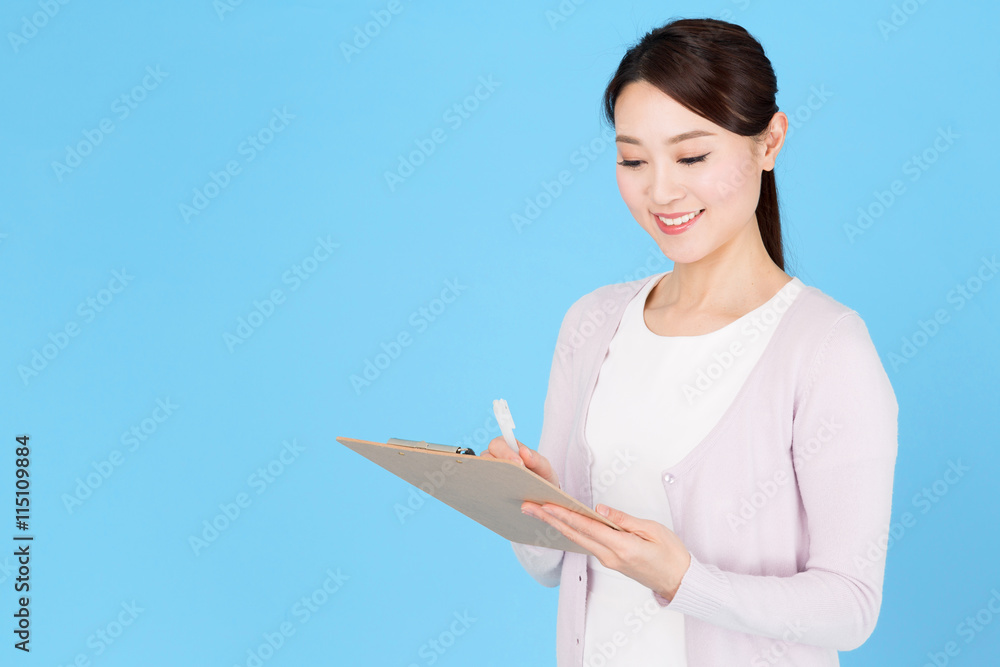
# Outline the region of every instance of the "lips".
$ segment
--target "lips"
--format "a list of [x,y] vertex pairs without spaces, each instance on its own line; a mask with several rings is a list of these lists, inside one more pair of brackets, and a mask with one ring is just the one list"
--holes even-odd
[[705,209],[693,211],[671,214],[654,214],[660,230],[667,234],[673,235],[682,233],[688,229],[700,219]]

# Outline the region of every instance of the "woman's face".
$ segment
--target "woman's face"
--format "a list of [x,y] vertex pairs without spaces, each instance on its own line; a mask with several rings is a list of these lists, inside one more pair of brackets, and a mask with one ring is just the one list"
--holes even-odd
[[[622,197],[635,219],[651,235],[665,255],[676,263],[692,263],[709,256],[721,257],[727,248],[734,249],[758,235],[755,213],[760,191],[761,170],[772,169],[785,132],[769,135],[764,145],[755,146],[751,138],[735,134],[692,112],[647,82],[627,83],[616,100],[615,117],[617,156],[617,181]],[[657,216],[674,223],[690,214],[696,215],[686,223],[670,227]]]

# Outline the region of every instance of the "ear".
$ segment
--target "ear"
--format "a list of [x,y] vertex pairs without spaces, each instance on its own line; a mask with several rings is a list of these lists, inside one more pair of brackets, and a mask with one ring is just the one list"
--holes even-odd
[[770,171],[774,168],[777,156],[783,146],[784,141],[787,134],[788,122],[787,116],[783,112],[779,111],[774,114],[771,120],[769,127],[764,137],[764,153],[761,159],[761,166],[766,171]]

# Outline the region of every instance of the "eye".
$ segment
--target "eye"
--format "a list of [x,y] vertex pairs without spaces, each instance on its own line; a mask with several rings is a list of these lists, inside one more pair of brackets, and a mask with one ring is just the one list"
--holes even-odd
[[[710,153],[699,156],[679,159],[678,162],[685,165],[691,165],[705,161],[705,160]],[[622,160],[616,164],[632,169],[637,169],[642,162],[641,160]]]
[[682,158],[678,160],[681,164],[689,165],[700,162],[704,161],[709,153],[705,154],[700,156],[688,158]]

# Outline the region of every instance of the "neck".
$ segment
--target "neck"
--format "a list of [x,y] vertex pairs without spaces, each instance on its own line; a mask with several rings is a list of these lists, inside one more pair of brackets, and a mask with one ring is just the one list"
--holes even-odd
[[766,301],[792,278],[772,261],[764,247],[755,218],[742,238],[735,238],[711,254],[691,263],[675,262],[673,270],[661,279],[651,291],[647,303],[652,309],[668,309],[688,313],[744,313]]

